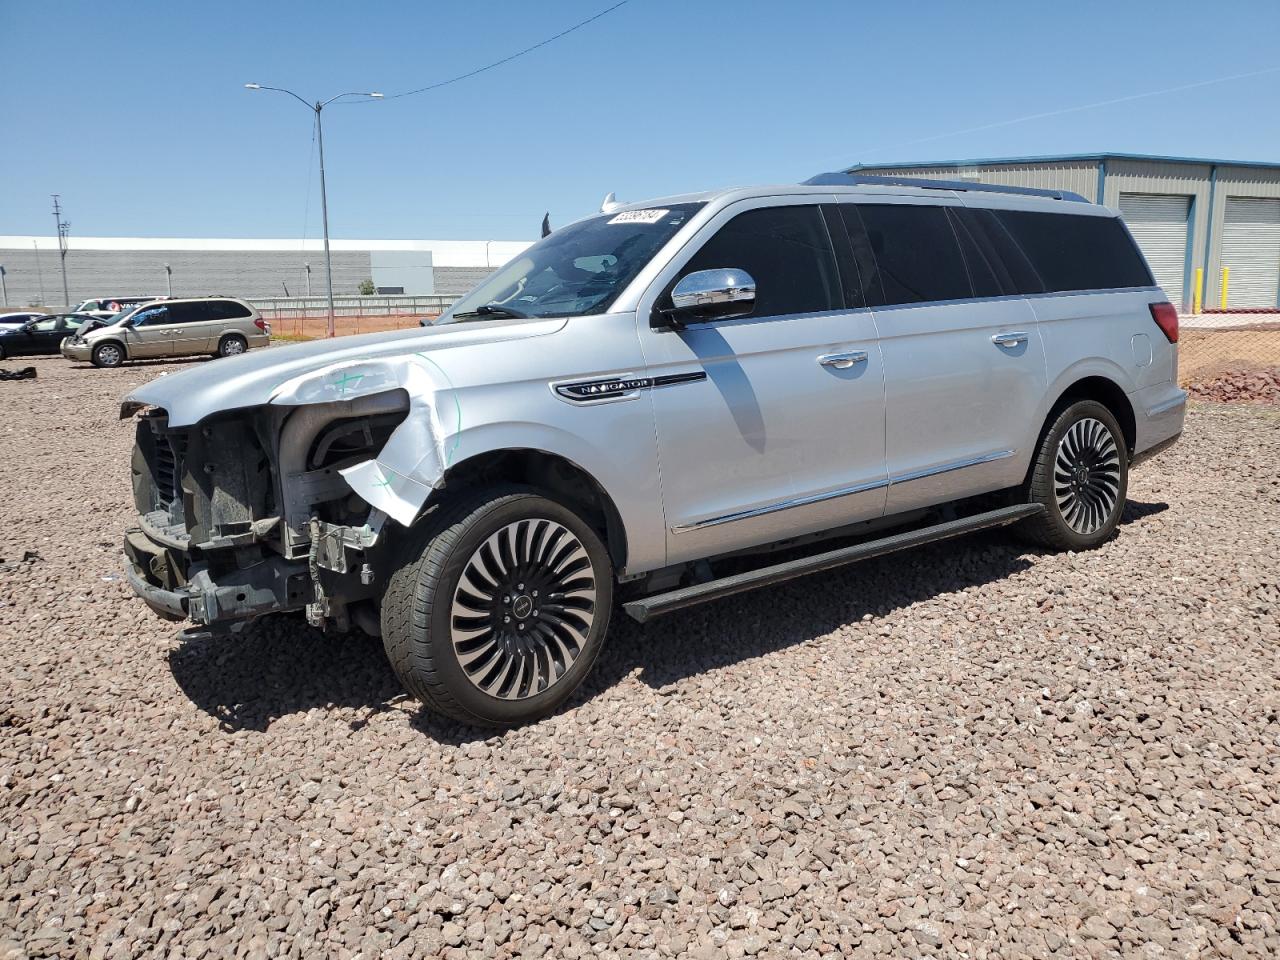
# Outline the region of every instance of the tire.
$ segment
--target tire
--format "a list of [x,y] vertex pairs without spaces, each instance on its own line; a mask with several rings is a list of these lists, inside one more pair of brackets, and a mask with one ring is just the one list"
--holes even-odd
[[247,341],[243,336],[232,334],[223,337],[218,344],[217,357],[224,357],[240,355],[246,352],[248,348]]
[[121,366],[126,358],[124,348],[119,344],[113,341],[107,341],[95,347],[91,356],[91,361],[94,366],[101,368],[115,368]]
[[1100,546],[1115,533],[1125,502],[1127,490],[1128,454],[1123,432],[1110,410],[1092,399],[1073,402],[1055,415],[1041,440],[1026,488],[1026,501],[1043,504],[1045,512],[1026,521],[1020,529],[1026,539],[1055,550],[1088,550]]
[[0,346],[0,361],[7,359],[7,356],[3,346]]
[[[477,491],[445,504],[423,522],[405,546],[382,600],[381,625],[386,654],[404,687],[431,710],[473,726],[510,727],[546,717],[562,705],[589,672],[602,647],[612,609],[613,570],[608,551],[596,532],[577,513],[531,488],[508,486]],[[560,603],[547,602],[558,593]]]

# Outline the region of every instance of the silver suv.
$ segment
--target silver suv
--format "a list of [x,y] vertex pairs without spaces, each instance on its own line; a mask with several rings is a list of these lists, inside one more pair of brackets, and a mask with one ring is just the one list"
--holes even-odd
[[1177,318],[1116,212],[1068,194],[824,175],[805,185],[726,190],[621,206],[555,231],[493,274],[429,328],[297,345],[153,381],[125,398],[121,416],[139,415],[133,469],[139,523],[125,535],[130,584],[156,611],[218,631],[237,630],[260,613],[304,609],[312,623],[379,634],[405,687],[435,710],[471,724],[507,726],[544,716],[566,700],[598,657],[615,603],[637,620],[913,545],[1006,524],[1053,550],[1093,549],[1116,532],[1130,467],[1178,439],[1186,397],[1176,384]]
[[111,323],[66,339],[61,344],[61,354],[69,359],[92,362],[97,367],[118,367],[127,360],[207,355],[219,357],[240,355],[252,347],[264,347],[269,344],[270,326],[255,309],[241,300],[224,297],[204,297],[188,299],[172,299],[142,304]]

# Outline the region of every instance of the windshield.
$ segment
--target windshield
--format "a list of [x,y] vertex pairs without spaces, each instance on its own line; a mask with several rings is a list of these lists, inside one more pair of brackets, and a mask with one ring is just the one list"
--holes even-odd
[[492,275],[454,305],[440,321],[494,317],[561,317],[603,313],[655,254],[703,204],[685,203],[664,207],[605,214],[566,226],[537,242]]
[[126,317],[136,311],[137,307],[129,307],[116,313],[105,319],[104,325],[114,325],[118,323]]

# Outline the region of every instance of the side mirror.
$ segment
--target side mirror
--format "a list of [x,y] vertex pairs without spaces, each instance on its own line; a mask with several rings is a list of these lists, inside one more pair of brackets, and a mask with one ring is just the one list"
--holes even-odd
[[665,319],[677,330],[690,322],[747,316],[754,310],[756,295],[756,282],[748,272],[735,268],[718,268],[689,273],[677,283],[671,294],[672,306],[662,312]]

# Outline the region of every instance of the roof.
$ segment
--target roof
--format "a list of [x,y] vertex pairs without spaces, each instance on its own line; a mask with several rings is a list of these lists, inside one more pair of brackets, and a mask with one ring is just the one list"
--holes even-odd
[[852,171],[887,169],[930,168],[955,168],[1012,164],[1035,164],[1065,162],[1096,162],[1113,159],[1154,162],[1280,169],[1280,162],[1234,160],[1155,155],[1117,152],[1091,153],[935,161],[931,162],[913,161],[898,163],[880,163],[856,164],[846,169]]

